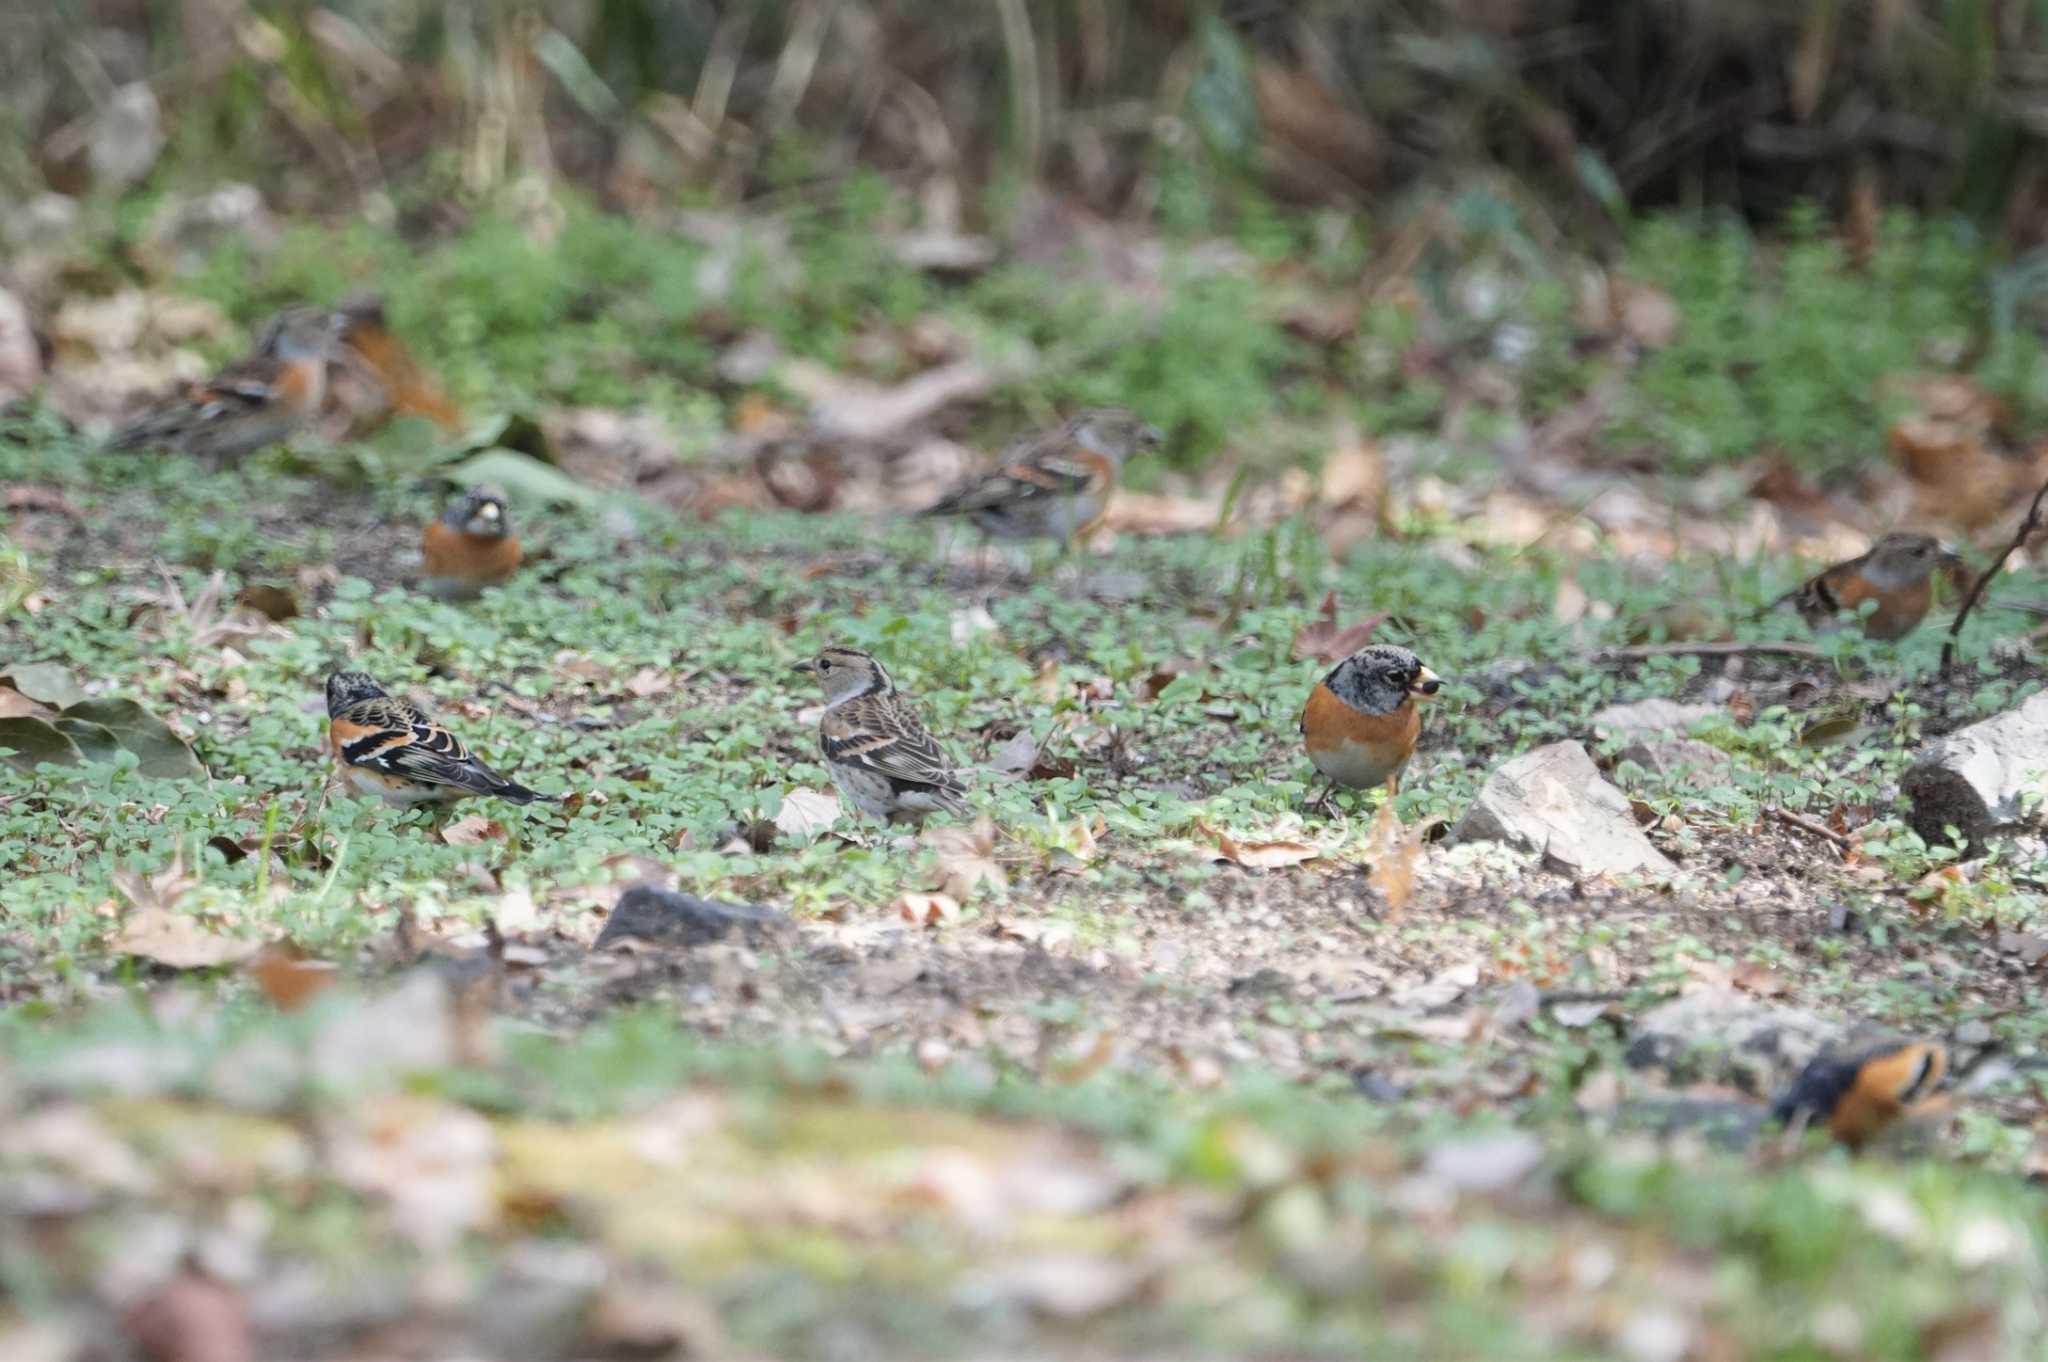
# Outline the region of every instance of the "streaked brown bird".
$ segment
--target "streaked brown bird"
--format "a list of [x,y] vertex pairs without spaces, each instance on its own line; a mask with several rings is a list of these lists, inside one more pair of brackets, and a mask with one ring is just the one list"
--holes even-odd
[[1101,520],[1128,457],[1160,446],[1163,432],[1121,407],[1082,411],[1056,431],[1020,438],[1005,449],[997,468],[953,491],[920,514],[966,517],[993,540],[1056,538],[1069,544],[1088,535]]
[[937,743],[879,661],[863,650],[830,646],[794,668],[817,679],[828,703],[819,725],[820,746],[827,767],[840,793],[864,815],[882,822],[917,823],[934,812],[967,814],[966,790],[945,750]]
[[265,327],[253,352],[213,376],[162,399],[109,441],[109,449],[170,448],[217,461],[235,458],[284,440],[305,425],[318,411],[325,394],[327,365],[334,354],[341,322],[338,314],[313,308],[289,308]]
[[354,790],[399,806],[448,802],[469,796],[490,796],[520,805],[556,799],[504,777],[474,755],[457,737],[415,705],[394,697],[364,672],[344,671],[331,674],[326,683],[330,751],[346,783]]

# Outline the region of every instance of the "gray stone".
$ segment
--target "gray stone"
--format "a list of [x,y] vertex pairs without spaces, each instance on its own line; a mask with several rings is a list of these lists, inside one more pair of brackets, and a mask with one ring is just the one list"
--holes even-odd
[[1581,875],[1672,872],[1675,865],[1655,848],[1634,821],[1627,796],[1601,776],[1583,745],[1568,740],[1536,748],[1496,768],[1452,833],[1452,842],[1499,841],[1555,859]]
[[751,939],[768,930],[784,926],[788,920],[781,912],[764,907],[707,900],[644,882],[625,889],[591,948],[598,951],[630,938],[665,946],[691,947],[717,941],[737,930]]
[[1930,843],[1947,842],[1946,826],[1955,826],[1965,841],[1980,848],[1985,837],[1996,829],[2039,816],[2041,799],[2048,794],[2048,692],[2035,694],[2016,708],[1924,745],[1901,779],[1901,790],[1911,801],[1910,823]]
[[1597,711],[1590,719],[1591,728],[1598,737],[1610,737],[1641,733],[1683,733],[1695,722],[1723,713],[1721,706],[1711,704],[1689,703],[1653,698],[1625,704],[1612,705]]
[[1770,1098],[1816,1056],[1844,1043],[1845,1029],[1806,1011],[1766,1003],[1726,988],[1708,988],[1679,997],[1644,1013],[1633,1025],[1625,1058],[1631,1067],[1661,1070],[1672,1084],[1713,1083],[1729,1085],[1759,1098]]
[[1706,776],[1717,776],[1731,767],[1732,759],[1728,753],[1707,743],[1695,739],[1677,738],[1640,740],[1621,750],[1616,757],[1617,762],[1632,762],[1654,775],[1668,777],[1688,772]]

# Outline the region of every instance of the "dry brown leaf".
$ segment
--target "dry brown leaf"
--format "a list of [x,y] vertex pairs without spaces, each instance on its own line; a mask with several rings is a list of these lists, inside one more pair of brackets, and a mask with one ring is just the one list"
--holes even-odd
[[750,391],[742,396],[735,406],[732,419],[732,427],[737,433],[766,438],[779,438],[789,435],[796,429],[797,420],[792,414],[776,406],[767,395],[759,391]]
[[257,1353],[243,1298],[232,1286],[188,1269],[130,1307],[123,1319],[123,1328],[148,1362],[254,1362]]
[[1240,842],[1203,822],[1197,822],[1196,828],[1216,844],[1215,859],[1225,860],[1248,868],[1263,869],[1286,868],[1319,858],[1322,854],[1321,849],[1303,842],[1288,840]]
[[637,670],[625,682],[625,690],[636,698],[647,699],[673,690],[676,680],[674,674],[663,669],[647,665]]
[[1396,813],[1391,788],[1376,817],[1370,846],[1371,866],[1369,881],[1385,900],[1390,921],[1400,921],[1413,894],[1416,862],[1421,848],[1420,836],[1407,836]]
[[45,711],[37,704],[10,687],[0,686],[0,719],[7,719],[34,716]]
[[1042,703],[1050,705],[1058,701],[1065,690],[1060,677],[1060,662],[1049,656],[1041,660],[1031,683],[1032,688]]
[[337,967],[331,962],[314,959],[293,943],[285,942],[265,947],[248,967],[260,990],[279,1012],[295,1013],[335,983],[339,976]]
[[1170,535],[1200,532],[1214,528],[1222,509],[1221,500],[1156,493],[1140,493],[1118,490],[1113,492],[1100,522],[1101,528],[1140,535]]
[[253,583],[246,586],[238,593],[237,604],[253,610],[275,623],[296,617],[300,612],[296,597],[289,589],[270,584]]
[[11,483],[5,485],[4,506],[7,511],[32,511],[56,514],[75,520],[83,520],[83,514],[63,497],[56,488],[32,483]]
[[1038,760],[1039,746],[1030,729],[1026,727],[1020,729],[992,753],[986,765],[989,770],[1008,779],[1021,779],[1030,774]]
[[774,825],[781,834],[807,844],[815,840],[837,822],[842,812],[841,802],[835,794],[799,786],[787,793],[774,819]]
[[477,815],[467,815],[441,829],[440,836],[445,843],[452,846],[475,845],[487,841],[505,841],[509,837],[503,823]]
[[145,959],[172,969],[201,969],[242,962],[261,949],[261,941],[222,934],[203,925],[198,918],[159,903],[137,908],[125,915],[109,946],[113,952]]
[[1735,967],[1729,979],[1734,987],[1759,997],[1774,997],[1783,995],[1790,990],[1789,981],[1775,969],[1759,962],[1747,961]]
[[1192,674],[1200,675],[1206,671],[1206,664],[1194,659],[1180,658],[1165,661],[1156,665],[1153,670],[1137,680],[1135,688],[1140,699],[1147,701],[1155,701],[1165,689],[1181,676]]
[[999,890],[1007,886],[1006,873],[995,858],[996,829],[992,820],[984,815],[969,828],[955,825],[932,827],[919,836],[920,845],[935,854],[943,880],[941,887],[943,894],[957,902],[967,902],[980,884],[989,883]]
[[1303,626],[1294,639],[1292,655],[1296,660],[1315,660],[1335,662],[1347,657],[1370,642],[1374,630],[1389,617],[1385,612],[1373,614],[1340,629],[1337,623],[1337,599],[1335,591],[1327,594],[1318,611],[1318,618]]
[[1084,1081],[1102,1069],[1115,1056],[1117,1032],[1112,1028],[1106,1026],[1096,1034],[1088,1050],[1079,1056],[1060,1060],[1051,1066],[1050,1077],[1056,1082],[1064,1084],[1076,1084]]
[[1360,508],[1376,514],[1385,492],[1386,480],[1384,459],[1377,445],[1361,434],[1354,423],[1343,421],[1336,431],[1336,446],[1324,463],[1317,496],[1324,506],[1341,509]]
[[1092,823],[1085,819],[1079,819],[1064,831],[1062,849],[1083,864],[1090,863],[1100,855],[1100,847],[1097,839],[1107,824],[1099,815]]
[[911,925],[937,927],[955,921],[960,914],[961,906],[958,900],[947,894],[911,891],[902,894],[897,903],[898,915]]
[[1668,345],[1675,335],[1681,319],[1677,303],[1670,293],[1654,285],[1632,282],[1627,285],[1621,308],[1620,322],[1623,333],[1643,349],[1658,349]]

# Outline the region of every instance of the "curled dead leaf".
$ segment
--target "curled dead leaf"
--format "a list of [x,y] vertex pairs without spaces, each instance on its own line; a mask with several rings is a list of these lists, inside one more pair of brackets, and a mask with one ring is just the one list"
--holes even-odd
[[487,841],[505,841],[509,837],[502,822],[485,818],[480,815],[468,815],[448,825],[441,830],[440,835],[445,843],[452,846],[475,845]]
[[252,583],[243,587],[237,596],[237,604],[257,612],[273,622],[279,622],[296,617],[300,612],[296,596],[289,589],[266,583]]
[[984,816],[969,827],[948,825],[929,828],[919,836],[920,845],[935,854],[943,881],[942,892],[957,903],[971,899],[976,888],[986,882],[999,890],[1007,887],[1007,875],[995,857],[996,830],[992,820]]
[[1321,849],[1306,843],[1290,840],[1240,842],[1205,823],[1197,822],[1196,828],[1216,844],[1215,858],[1253,869],[1287,868],[1321,857]]
[[776,829],[782,834],[806,844],[815,840],[837,822],[843,810],[837,795],[800,786],[787,793],[773,821]]
[[1064,1084],[1076,1084],[1084,1081],[1098,1072],[1115,1057],[1117,1033],[1113,1028],[1105,1027],[1098,1031],[1088,1049],[1077,1057],[1065,1058],[1055,1062],[1050,1069],[1050,1075],[1054,1081]]
[[1019,730],[991,753],[987,765],[989,770],[1008,779],[1021,779],[1028,776],[1038,761],[1039,745],[1028,726]]
[[900,896],[897,904],[898,914],[904,921],[917,926],[938,927],[957,920],[960,913],[960,902],[945,893],[909,891]]
[[1292,656],[1297,660],[1339,661],[1368,644],[1375,629],[1389,617],[1384,611],[1363,618],[1348,626],[1340,627],[1337,622],[1337,599],[1335,591],[1327,594],[1318,611],[1318,617],[1298,631],[1293,643]]
[[263,948],[249,965],[249,971],[263,994],[279,1012],[295,1013],[335,983],[339,976],[337,967],[331,962],[314,959],[293,943],[281,942]]
[[1789,981],[1771,966],[1759,962],[1749,961],[1736,966],[1730,976],[1730,981],[1735,988],[1760,997],[1777,997],[1789,992],[1790,986]]
[[1413,894],[1416,862],[1421,848],[1420,828],[1414,834],[1405,834],[1389,790],[1389,796],[1382,804],[1376,818],[1370,845],[1371,867],[1368,880],[1386,902],[1389,921],[1400,921]]
[[258,1355],[243,1298],[232,1286],[188,1269],[129,1307],[121,1323],[141,1354],[151,1362],[253,1362]]

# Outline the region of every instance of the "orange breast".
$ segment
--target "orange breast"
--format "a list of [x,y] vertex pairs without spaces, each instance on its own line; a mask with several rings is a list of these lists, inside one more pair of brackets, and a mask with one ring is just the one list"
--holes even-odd
[[452,432],[461,429],[461,416],[396,337],[381,328],[365,325],[352,330],[347,342],[377,374],[386,391],[387,400],[394,412],[426,416]]
[[1113,461],[1094,451],[1081,446],[1068,450],[1067,457],[1073,462],[1091,469],[1088,494],[1098,498],[1093,514],[1074,532],[1074,539],[1085,540],[1091,536],[1106,514],[1109,501],[1108,493],[1115,483],[1118,468]]
[[292,412],[302,415],[310,414],[319,404],[324,393],[325,381],[325,359],[306,361],[298,361],[284,364],[273,386],[280,403]]
[[1849,1148],[1859,1148],[1901,1116],[1929,1109],[1935,1100],[1927,1096],[1946,1071],[1946,1052],[1935,1046],[1910,1045],[1864,1064],[1848,1091],[1843,1095],[1829,1119],[1830,1132]]
[[1421,714],[1411,699],[1387,715],[1369,715],[1343,701],[1320,681],[1311,693],[1300,722],[1310,760],[1325,778],[1357,789],[1380,785],[1402,768],[1412,754],[1421,730]]
[[517,569],[523,556],[520,541],[514,534],[498,537],[480,536],[453,529],[437,520],[428,524],[424,532],[422,544],[427,574],[432,577],[450,578],[481,583],[497,583],[508,579]]
[[1889,641],[1899,639],[1912,632],[1924,618],[1932,604],[1931,584],[1924,580],[1915,586],[1886,593],[1878,593],[1878,607],[1865,619],[1865,635],[1876,640]]

